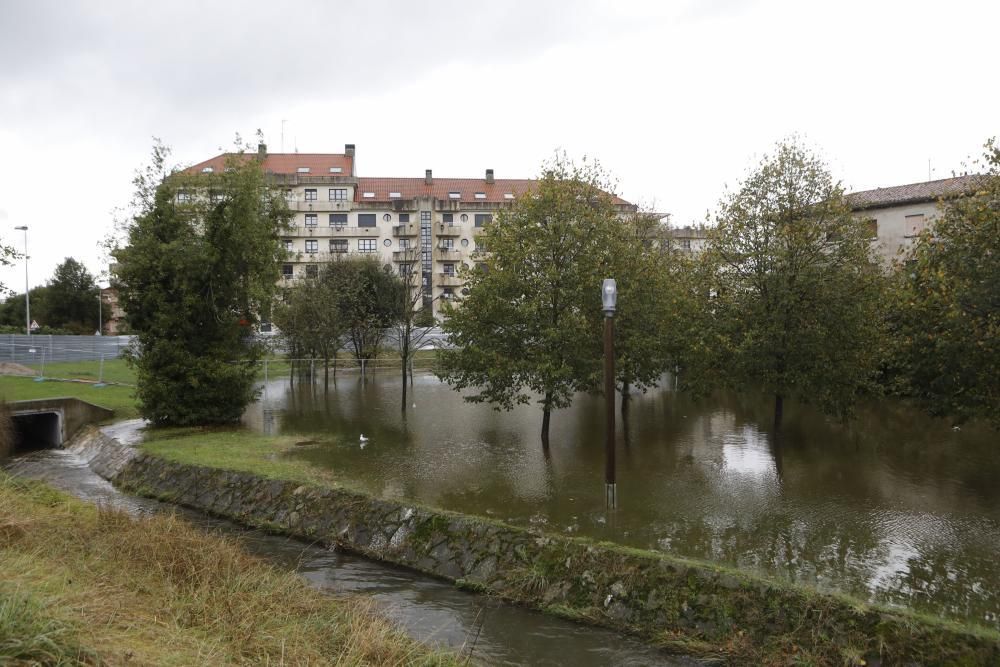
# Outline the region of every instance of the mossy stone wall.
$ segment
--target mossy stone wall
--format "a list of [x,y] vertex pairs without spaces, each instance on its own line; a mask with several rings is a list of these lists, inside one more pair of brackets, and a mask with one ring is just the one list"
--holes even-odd
[[460,585],[565,616],[636,634],[684,653],[710,654],[732,664],[821,664],[1000,665],[1000,644],[992,633],[872,608],[855,602],[668,555],[540,533],[473,517],[370,497],[353,492],[263,478],[250,474],[169,462],[92,434],[86,450],[93,468],[126,489],[188,506],[243,523],[313,540],[454,581]]

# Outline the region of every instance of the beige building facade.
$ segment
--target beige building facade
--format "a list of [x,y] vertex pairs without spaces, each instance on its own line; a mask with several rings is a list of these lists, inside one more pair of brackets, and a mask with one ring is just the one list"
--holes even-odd
[[[533,188],[533,179],[498,179],[490,168],[479,178],[438,178],[428,168],[422,178],[362,177],[355,172],[356,146],[348,143],[343,154],[268,154],[265,144],[258,147],[258,157],[271,183],[282,188],[293,215],[292,228],[282,237],[288,256],[282,267],[282,283],[290,286],[301,280],[318,275],[321,265],[348,255],[372,256],[401,276],[416,272],[423,295],[423,304],[438,315],[441,303],[461,295],[464,283],[460,276],[462,267],[472,267],[484,252],[477,240],[482,228],[502,209]],[[225,154],[190,167],[191,172],[206,172],[224,169]],[[615,202],[621,214],[637,211],[637,207],[617,197]]]

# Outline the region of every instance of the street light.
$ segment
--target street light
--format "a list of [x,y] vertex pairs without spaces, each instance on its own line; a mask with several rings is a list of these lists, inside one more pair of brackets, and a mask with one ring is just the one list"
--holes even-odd
[[29,290],[28,267],[28,253],[27,236],[28,226],[18,226],[14,229],[24,232],[24,244],[25,266],[25,291],[26,313],[26,335],[30,337],[31,333],[30,322],[31,324],[30,313],[30,301]]
[[608,509],[615,509],[617,504],[616,491],[615,448],[615,381],[614,358],[614,315],[616,308],[617,288],[615,279],[604,279],[602,286],[602,299],[604,318],[604,387],[606,411],[605,462],[606,504]]

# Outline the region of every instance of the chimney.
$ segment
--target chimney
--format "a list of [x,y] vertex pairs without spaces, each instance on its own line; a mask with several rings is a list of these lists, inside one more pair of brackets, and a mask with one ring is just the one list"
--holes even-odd
[[345,144],[345,156],[354,158],[355,153],[355,144]]
[[431,169],[427,169],[426,171],[425,169],[425,184],[430,185],[433,183],[432,171]]
[[266,158],[267,154],[267,147],[265,143],[259,143],[257,150],[257,159],[262,160]]
[[486,183],[491,184],[495,183],[494,174],[494,169],[486,169],[485,175],[485,179]]

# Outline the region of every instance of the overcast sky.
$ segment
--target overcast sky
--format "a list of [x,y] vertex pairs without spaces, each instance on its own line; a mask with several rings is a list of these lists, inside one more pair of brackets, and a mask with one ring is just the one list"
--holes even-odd
[[[997,37],[1000,3],[981,0],[943,2],[690,0],[674,2],[404,1],[257,2],[0,0],[0,241],[22,249],[23,237],[14,227],[28,224],[31,284],[43,284],[63,257],[75,256],[96,273],[105,270],[99,243],[111,229],[112,211],[130,201],[132,173],[147,160],[154,135],[172,147],[174,161],[187,165],[220,153],[238,132],[248,139],[260,127],[272,152],[284,151],[341,152],[345,143],[356,143],[360,175],[419,177],[429,167],[439,176],[474,177],[493,167],[498,177],[532,177],[556,149],[597,158],[617,178],[619,194],[645,207],[671,213],[675,224],[697,223],[776,141],[796,133],[824,154],[834,173],[851,190],[921,181],[949,176],[991,136],[1000,134]],[[25,266],[0,267],[0,282],[22,292]]]

